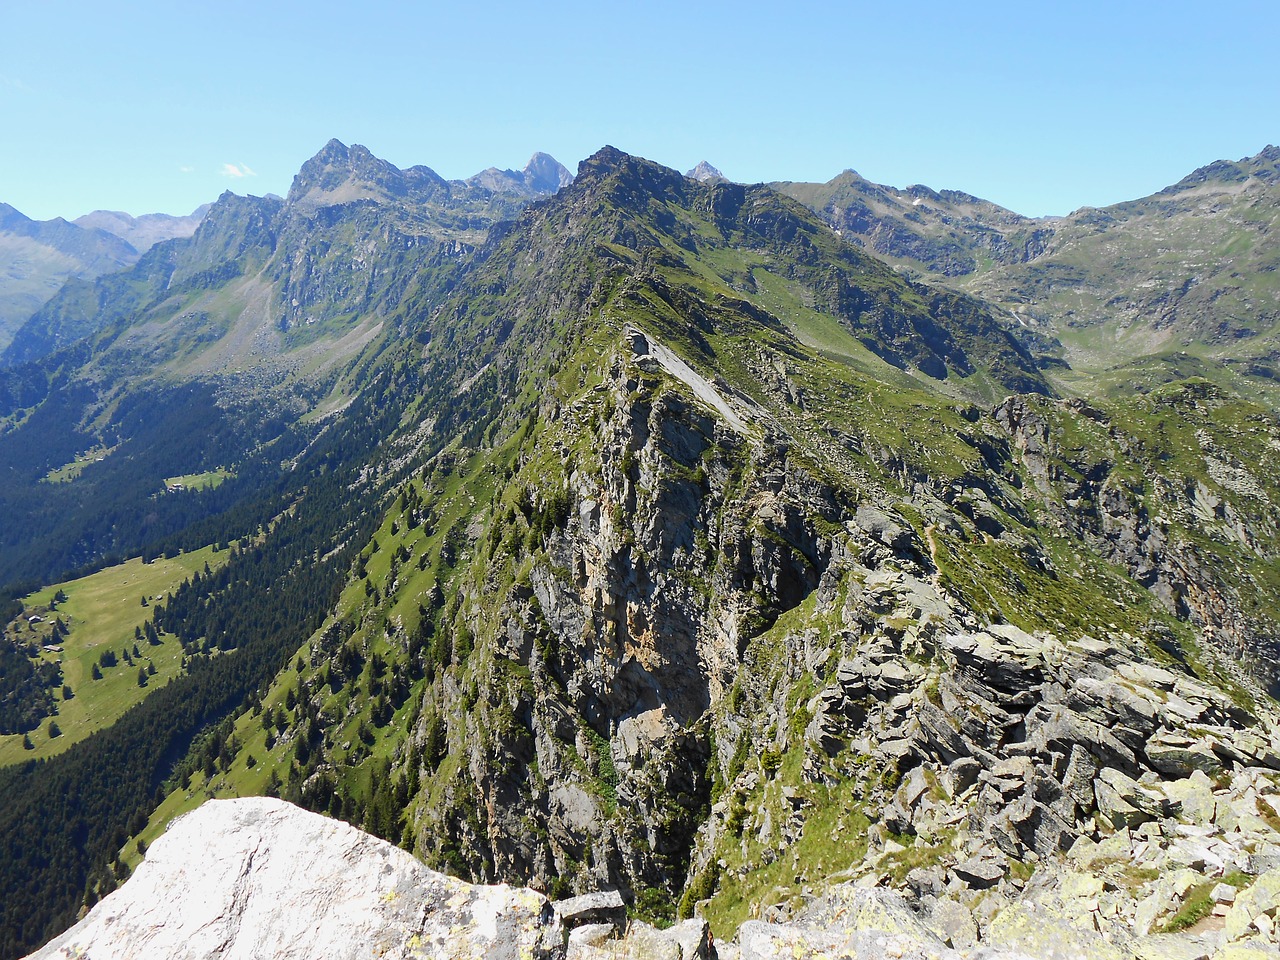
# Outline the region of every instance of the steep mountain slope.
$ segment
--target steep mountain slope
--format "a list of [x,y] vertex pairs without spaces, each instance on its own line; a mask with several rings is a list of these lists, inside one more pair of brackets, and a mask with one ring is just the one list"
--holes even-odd
[[936,277],[958,278],[1002,264],[1023,263],[1041,254],[1054,234],[1057,218],[1028,218],[968,194],[953,190],[936,191],[918,184],[901,190],[866,180],[850,169],[824,184],[781,182],[772,185],[781,192],[805,203],[842,235],[893,264],[924,271]]
[[[189,670],[106,732],[42,766],[0,773],[0,837],[21,869],[1,873],[7,952],[42,941],[118,882],[171,817],[211,796],[270,793],[349,820],[469,879],[518,879],[555,894],[618,886],[640,914],[667,919],[700,903],[722,933],[745,919],[748,903],[785,910],[807,887],[864,875],[994,924],[1041,869],[1047,891],[1070,849],[1172,864],[1179,825],[1223,832],[1219,863],[1272,855],[1262,806],[1247,818],[1235,807],[1273,794],[1280,761],[1273,702],[1280,593],[1274,534],[1280,430],[1273,408],[1181,370],[1094,398],[1059,400],[1018,327],[969,297],[906,279],[770,188],[697,181],[608,147],[582,163],[573,184],[542,200],[487,194],[332,143],[302,170],[285,202],[224,197],[191,239],[154,247],[135,274],[140,307],[121,309],[105,292],[101,332],[40,364],[46,400],[11,404],[11,434],[32,440],[57,411],[100,409],[108,426],[137,394],[108,392],[116,372],[144,358],[165,377],[216,401],[227,435],[190,462],[208,465],[217,446],[245,451],[225,489],[233,506],[201,528],[239,541],[225,566],[176,590],[155,619],[182,643]],[[265,396],[278,419],[248,440],[234,431],[258,424]],[[84,796],[102,828],[67,800]],[[513,224],[485,219],[524,205]]]
[[[1176,793],[1203,757],[1276,767],[1270,708],[1254,679],[1218,657],[1228,650],[1270,680],[1277,623],[1274,555],[1268,536],[1239,536],[1250,523],[1269,524],[1270,471],[1238,472],[1280,451],[1280,426],[1267,410],[1192,382],[1124,406],[1016,397],[986,410],[877,359],[925,349],[927,328],[1000,356],[960,309],[929,315],[934,298],[825,232],[771,191],[697,182],[608,149],[583,163],[573,187],[530,209],[484,253],[433,317],[420,363],[427,390],[406,417],[429,431],[440,451],[416,469],[357,558],[341,599],[287,672],[187,763],[141,838],[203,797],[272,791],[410,846],[430,863],[477,879],[520,878],[553,892],[620,886],[644,914],[669,917],[707,898],[716,923],[731,930],[763,893],[780,900],[862,864],[872,822],[906,854],[890,864],[939,866],[939,884],[984,849],[996,878],[1024,876],[1080,839],[1103,842],[1125,823],[1112,796],[1092,787],[1098,769],[1160,781]],[[174,598],[165,626],[194,643],[204,630],[197,593]],[[948,843],[936,808],[897,788],[909,778],[945,791]],[[997,374],[975,367],[964,388],[978,394]],[[1170,689],[1193,706],[1169,715],[1159,706]],[[971,789],[983,769],[1005,778],[990,789]],[[862,319],[892,304],[892,328]],[[790,842],[800,860],[776,860]]]
[[[98,890],[114,836],[153,803],[153,792],[195,737],[273,675],[333,603],[331,593],[378,511],[349,493],[358,486],[376,503],[387,480],[366,473],[385,458],[392,478],[427,440],[420,430],[395,443],[404,406],[416,396],[418,383],[404,360],[422,349],[405,332],[420,327],[494,220],[526,204],[529,195],[437,183],[420,168],[407,176],[335,141],[302,170],[287,201],[227,196],[215,205],[192,238],[156,245],[132,271],[90,289],[82,315],[101,327],[96,334],[6,372],[0,448],[10,468],[0,480],[0,508],[9,520],[0,532],[0,580],[11,597],[37,585],[13,585],[18,578],[52,578],[83,564],[100,564],[115,554],[156,555],[221,542],[238,544],[227,567],[191,583],[220,597],[201,608],[221,626],[211,643],[186,648],[181,677],[153,693],[114,725],[51,760],[0,772],[5,837],[15,839],[5,895],[4,953],[37,941],[76,912],[76,885]],[[216,488],[164,494],[164,478],[214,470],[224,479]],[[325,196],[335,182],[343,190],[369,194],[350,201]],[[73,321],[78,293],[69,290],[59,302]],[[361,188],[357,168],[371,175]],[[235,658],[212,656],[235,648]]]
[[[270,448],[302,416],[318,423],[366,387],[372,359],[403,334],[410,310],[427,310],[498,219],[512,216],[531,196],[530,188],[507,192],[443,181],[423,166],[402,172],[368,153],[333,141],[302,168],[286,200],[225,195],[212,207],[190,239],[157,244],[130,271],[67,286],[25,326],[4,356],[13,366],[0,389],[1,451],[20,469],[0,480],[0,503],[15,522],[0,533],[0,584],[20,578],[48,578],[112,552],[130,552],[173,535],[215,503],[226,506],[253,495],[298,452]],[[208,495],[153,500],[163,478],[222,468],[235,476]],[[94,448],[110,452],[68,484],[52,485],[42,479]]]
[[131,244],[110,232],[95,227],[69,223],[64,220],[32,221],[8,204],[0,204],[0,294],[0,350],[7,346],[18,328],[70,278],[92,278],[128,267],[137,260],[138,252]]
[[[1280,208],[1280,148],[1268,146],[1254,157],[1210,164],[1152,196],[1099,209],[1085,207],[1061,218],[1025,218],[966,194],[915,186],[900,190],[867,182],[850,170],[826,184],[783,183],[776,186],[818,212],[833,228],[905,270],[934,278],[976,295],[1051,342],[1044,345],[1081,374],[1059,369],[1058,385],[1086,395],[1098,389],[1097,374],[1115,368],[1117,381],[1158,373],[1186,350],[1206,363],[1200,372],[1236,389],[1249,390],[1274,408],[1280,288],[1276,287],[1276,245],[1271,241]],[[1158,363],[1125,366],[1149,355]]]

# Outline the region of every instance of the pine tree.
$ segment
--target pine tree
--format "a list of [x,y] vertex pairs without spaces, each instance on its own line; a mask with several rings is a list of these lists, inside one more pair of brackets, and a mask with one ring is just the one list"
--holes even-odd
[[98,664],[92,664],[91,673],[92,680],[102,680],[102,674]]
[[147,687],[148,675],[146,670],[143,666],[138,668],[137,685],[140,687]]

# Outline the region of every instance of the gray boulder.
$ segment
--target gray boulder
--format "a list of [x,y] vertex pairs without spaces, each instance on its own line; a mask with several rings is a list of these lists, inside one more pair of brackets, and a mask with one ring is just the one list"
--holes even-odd
[[620,893],[616,890],[591,893],[555,902],[552,906],[558,920],[567,928],[571,929],[588,924],[610,924],[620,932],[625,929],[627,921],[626,907]]

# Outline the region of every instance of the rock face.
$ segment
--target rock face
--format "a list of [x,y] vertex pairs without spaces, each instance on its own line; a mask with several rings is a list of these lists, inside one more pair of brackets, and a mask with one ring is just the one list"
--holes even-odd
[[280,800],[255,798],[210,802],[176,822],[154,846],[129,882],[96,906],[81,922],[31,957],[36,958],[85,957],[252,960],[275,958],[496,958],[563,957],[563,932],[544,897],[524,889],[476,886],[430,871],[407,853],[343,823],[301,810]]

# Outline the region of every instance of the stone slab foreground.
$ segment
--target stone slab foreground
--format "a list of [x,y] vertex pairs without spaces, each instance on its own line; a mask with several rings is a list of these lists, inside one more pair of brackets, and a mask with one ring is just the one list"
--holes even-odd
[[123,960],[350,960],[378,957],[387,960],[531,960],[564,956],[565,933],[546,898],[535,892],[510,886],[477,886],[431,871],[405,851],[348,825],[270,798],[213,800],[173,822],[126,884],[104,899],[78,924],[30,957],[44,960],[83,957]]

